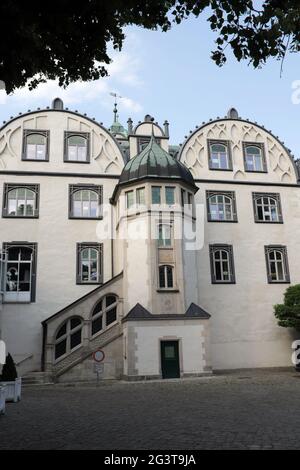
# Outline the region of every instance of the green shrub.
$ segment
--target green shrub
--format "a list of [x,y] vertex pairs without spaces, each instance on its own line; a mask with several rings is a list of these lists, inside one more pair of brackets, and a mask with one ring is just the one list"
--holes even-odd
[[278,321],[278,325],[284,327],[290,327],[300,331],[300,284],[288,287],[284,295],[284,303],[275,305],[274,308],[275,317],[276,317]]
[[10,381],[14,381],[17,377],[17,372],[15,364],[11,355],[8,353],[5,364],[3,366],[2,370],[1,381],[6,382]]

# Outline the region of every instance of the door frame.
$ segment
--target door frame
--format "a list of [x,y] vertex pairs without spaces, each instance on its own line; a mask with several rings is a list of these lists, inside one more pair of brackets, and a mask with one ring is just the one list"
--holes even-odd
[[178,352],[179,372],[179,377],[177,378],[181,378],[183,370],[182,369],[183,360],[182,355],[182,348],[181,346],[182,342],[181,338],[175,337],[165,337],[167,338],[161,337],[163,338],[159,338],[158,344],[159,350],[159,358],[160,376],[163,380],[162,367],[162,342],[172,342],[176,341],[178,344]]

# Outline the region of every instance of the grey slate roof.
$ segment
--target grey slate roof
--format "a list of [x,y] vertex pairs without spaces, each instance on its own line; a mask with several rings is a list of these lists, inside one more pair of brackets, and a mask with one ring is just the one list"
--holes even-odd
[[123,322],[127,321],[146,320],[176,320],[209,319],[211,315],[195,303],[191,303],[185,314],[152,314],[140,304],[138,302],[128,313],[126,317],[123,318]]

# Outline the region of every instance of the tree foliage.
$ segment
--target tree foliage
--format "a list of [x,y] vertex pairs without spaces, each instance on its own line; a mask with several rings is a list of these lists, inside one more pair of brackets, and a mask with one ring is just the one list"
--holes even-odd
[[30,88],[36,87],[39,83],[48,79],[58,79],[60,85],[65,86],[77,80],[93,80],[107,75],[106,65],[111,61],[108,51],[109,44],[120,51],[125,38],[124,27],[135,24],[144,28],[168,31],[174,24],[178,24],[190,16],[198,17],[207,9],[209,23],[212,30],[217,33],[215,49],[212,53],[212,58],[218,66],[226,62],[226,47],[231,48],[237,60],[247,59],[255,67],[262,65],[270,57],[283,59],[287,51],[298,52],[300,47],[300,7],[299,0],[190,0],[87,0],[80,2],[68,0],[52,0],[48,2],[16,0],[0,0],[0,79],[4,81],[8,93],[28,83]]
[[290,327],[300,330],[300,284],[288,287],[284,295],[284,303],[275,305],[274,308],[275,317],[278,319],[278,325],[284,327]]
[[17,377],[17,372],[15,364],[13,359],[11,355],[9,353],[6,358],[6,361],[4,365],[3,364],[1,379],[2,381],[6,382],[10,381],[14,381]]

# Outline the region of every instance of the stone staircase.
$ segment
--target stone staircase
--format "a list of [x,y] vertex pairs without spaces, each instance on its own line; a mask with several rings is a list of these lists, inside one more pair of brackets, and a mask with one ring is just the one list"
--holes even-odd
[[23,386],[32,385],[44,385],[51,384],[53,383],[53,379],[51,374],[47,372],[31,372],[22,376],[22,384]]

